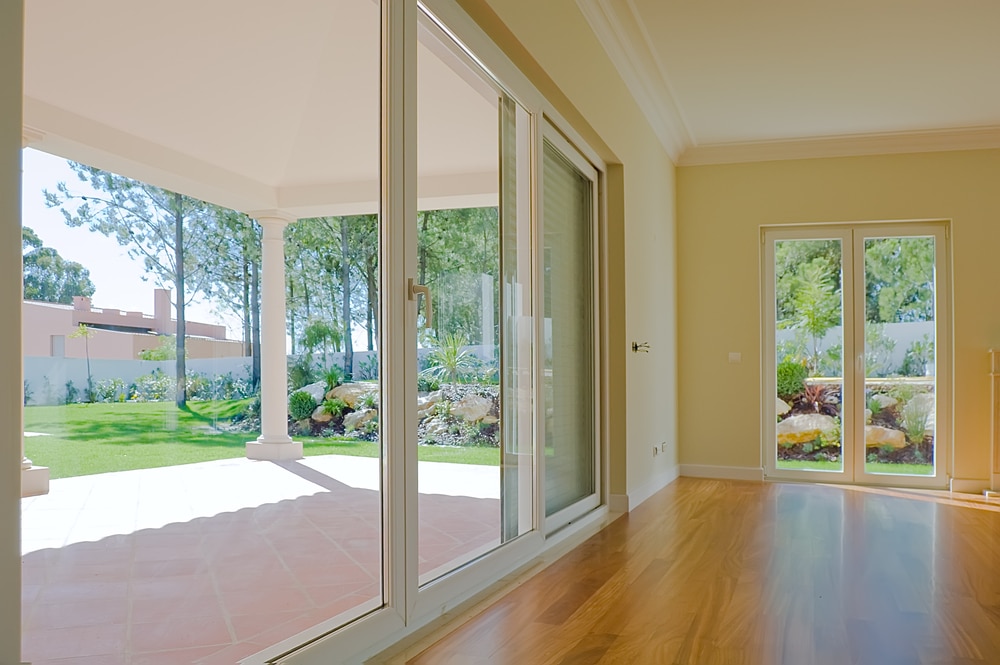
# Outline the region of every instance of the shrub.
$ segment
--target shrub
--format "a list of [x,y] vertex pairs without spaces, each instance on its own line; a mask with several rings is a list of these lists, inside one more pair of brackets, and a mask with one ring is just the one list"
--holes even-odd
[[291,362],[288,369],[288,385],[289,389],[294,391],[315,381],[315,369],[310,359],[307,355],[303,355]]
[[357,378],[361,380],[370,379],[377,379],[379,368],[377,355],[372,355],[358,364]]
[[786,400],[803,392],[808,371],[804,365],[793,361],[783,361],[777,365],[777,393],[779,397]]
[[905,352],[902,368],[902,374],[905,376],[925,376],[929,365],[933,364],[935,355],[934,343],[926,333],[921,340],[914,340]]
[[902,409],[902,424],[907,438],[911,443],[918,444],[922,443],[934,404],[933,400],[921,397],[912,399]]
[[167,375],[157,368],[149,374],[138,377],[132,385],[130,391],[132,400],[143,402],[152,401],[162,401],[166,399],[172,399],[176,390],[176,380],[171,376]]
[[123,402],[127,397],[127,387],[122,379],[117,378],[98,381],[95,388],[95,397],[97,402]]
[[424,375],[418,375],[417,382],[417,388],[418,392],[432,392],[440,389],[440,381],[432,377]]
[[324,401],[322,406],[325,413],[329,414],[335,419],[340,419],[345,411],[349,408],[346,402],[339,398],[333,398]]
[[79,392],[77,388],[74,385],[72,380],[68,380],[65,385],[66,392],[65,393],[65,404],[70,404],[75,402],[78,400]]
[[432,347],[426,358],[427,368],[420,373],[441,381],[445,380],[453,384],[459,382],[478,369],[479,361],[471,352],[464,348],[468,343],[468,339],[464,335],[448,333]]
[[336,366],[332,366],[325,370],[323,375],[327,393],[343,383],[344,375],[342,369]]
[[375,392],[371,393],[367,393],[363,395],[358,399],[357,404],[365,409],[373,409],[378,407],[378,398]]
[[30,388],[30,384],[28,380],[23,380],[23,405],[27,406],[33,395],[33,392]]
[[309,418],[316,408],[317,404],[316,400],[307,392],[301,390],[291,394],[289,401],[289,412],[293,420],[301,420]]

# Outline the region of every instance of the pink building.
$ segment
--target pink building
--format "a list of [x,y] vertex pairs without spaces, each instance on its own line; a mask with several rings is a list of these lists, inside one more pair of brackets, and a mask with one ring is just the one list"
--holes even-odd
[[[162,344],[161,336],[175,334],[177,321],[171,317],[171,290],[157,288],[154,292],[154,312],[152,316],[142,312],[92,307],[90,297],[76,296],[72,305],[23,300],[23,352],[26,356],[83,358],[88,354],[91,359],[136,360],[142,351],[157,348]],[[189,359],[244,356],[242,341],[226,339],[226,326],[190,321],[186,322],[186,343]],[[90,338],[72,337],[81,323],[91,330]]]

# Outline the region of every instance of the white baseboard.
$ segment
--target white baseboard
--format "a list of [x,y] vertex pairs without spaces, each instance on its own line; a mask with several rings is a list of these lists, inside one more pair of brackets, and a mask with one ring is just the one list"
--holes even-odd
[[950,491],[955,492],[976,494],[980,494],[985,490],[990,489],[990,479],[968,479],[952,478],[950,482]]
[[680,475],[686,477],[754,481],[763,481],[763,472],[761,468],[708,465],[680,464]]
[[628,512],[629,506],[629,496],[626,494],[609,494],[609,511],[612,513],[624,513]]
[[628,512],[634,509],[659,491],[667,486],[679,477],[680,473],[679,467],[671,464],[665,471],[649,480],[648,482],[625,495],[610,495],[609,500],[609,509],[613,512]]

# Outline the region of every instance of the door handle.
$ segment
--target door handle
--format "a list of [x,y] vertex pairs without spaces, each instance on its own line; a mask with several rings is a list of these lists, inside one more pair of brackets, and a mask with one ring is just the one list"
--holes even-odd
[[411,301],[416,301],[419,295],[423,295],[425,302],[425,323],[424,327],[429,329],[432,324],[433,310],[431,293],[428,286],[420,284],[416,284],[413,278],[408,278],[408,296]]

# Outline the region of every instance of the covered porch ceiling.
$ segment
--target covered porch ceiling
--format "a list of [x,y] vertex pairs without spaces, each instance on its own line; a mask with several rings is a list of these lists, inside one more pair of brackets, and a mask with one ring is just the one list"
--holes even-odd
[[[290,0],[280,3],[261,0],[179,0],[167,6],[126,0],[94,0],[88,3],[25,1],[24,141],[28,146],[246,212],[277,209],[298,217],[369,213],[378,211],[380,152],[380,22],[378,5],[370,0]],[[423,209],[496,205],[498,185],[497,92],[474,77],[449,45],[423,26],[418,53],[418,195]]]

